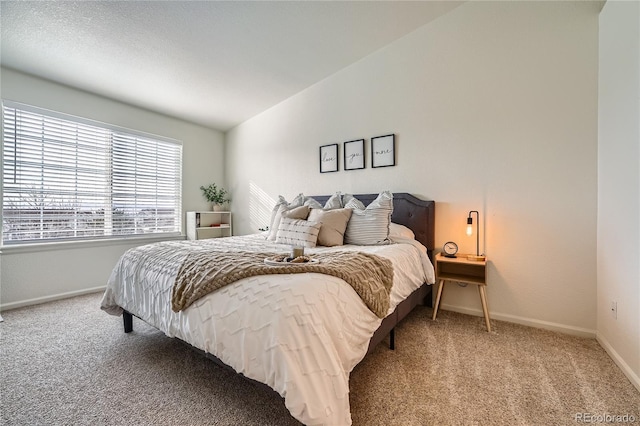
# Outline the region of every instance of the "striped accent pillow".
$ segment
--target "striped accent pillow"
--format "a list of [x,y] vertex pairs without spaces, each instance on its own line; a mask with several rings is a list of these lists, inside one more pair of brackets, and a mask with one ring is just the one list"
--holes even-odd
[[345,244],[365,245],[381,245],[390,243],[389,236],[389,228],[391,220],[391,215],[393,211],[393,197],[392,193],[388,191],[384,191],[372,202],[365,208],[362,202],[351,196],[345,204],[345,208],[351,208],[353,211],[346,230],[344,241]]
[[321,227],[321,223],[282,217],[276,236],[276,243],[307,247],[308,249],[316,246],[318,235]]

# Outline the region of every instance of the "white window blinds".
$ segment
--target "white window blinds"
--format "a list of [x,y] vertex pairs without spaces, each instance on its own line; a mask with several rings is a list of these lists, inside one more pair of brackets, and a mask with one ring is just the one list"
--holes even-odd
[[11,102],[4,101],[3,106],[3,145],[2,240],[4,244],[61,240],[124,237],[156,233],[179,234],[181,230],[181,168],[182,146],[180,142],[142,134],[108,125]]

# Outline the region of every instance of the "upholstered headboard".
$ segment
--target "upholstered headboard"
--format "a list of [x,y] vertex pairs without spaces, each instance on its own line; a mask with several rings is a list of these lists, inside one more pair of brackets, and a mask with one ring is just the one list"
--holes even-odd
[[[408,193],[393,193],[393,199],[394,209],[392,215],[392,221],[399,224],[406,226],[414,232],[416,239],[426,247],[430,258],[433,259],[433,251],[435,247],[435,202],[422,200]],[[354,196],[366,206],[378,197],[378,194],[354,194]],[[311,196],[323,205],[328,200],[329,196]]]

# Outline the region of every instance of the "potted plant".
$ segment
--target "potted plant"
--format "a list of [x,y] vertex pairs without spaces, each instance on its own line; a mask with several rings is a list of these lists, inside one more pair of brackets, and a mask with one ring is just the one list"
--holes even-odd
[[213,183],[207,186],[201,186],[200,188],[203,192],[205,199],[209,202],[213,204],[213,210],[218,211],[222,210],[222,205],[227,202],[232,201],[227,196],[228,192],[222,187],[218,188],[216,184]]

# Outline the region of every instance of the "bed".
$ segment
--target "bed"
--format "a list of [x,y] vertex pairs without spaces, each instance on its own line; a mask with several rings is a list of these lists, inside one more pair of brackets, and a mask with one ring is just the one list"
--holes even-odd
[[[393,329],[417,304],[431,302],[431,285],[435,280],[431,262],[434,245],[434,202],[421,200],[407,193],[394,193],[392,199],[392,244],[362,246],[351,244],[306,249],[306,255],[324,260],[333,256],[365,256],[393,264],[393,284],[388,295],[388,304],[376,311],[346,278],[317,272],[291,273],[246,276],[195,300],[183,310],[173,310],[176,283],[191,253],[196,252],[207,256],[211,253],[247,258],[288,251],[289,247],[267,239],[261,234],[196,241],[169,241],[135,248],[122,255],[110,278],[100,307],[111,315],[123,315],[125,332],[132,332],[132,314],[172,337],[177,338],[214,357],[240,374],[270,387],[284,398],[285,405],[294,418],[307,425],[351,424],[348,379],[353,368],[387,336],[392,350],[395,344]],[[360,194],[352,196],[368,209],[378,202],[382,194]],[[333,196],[304,197],[327,207]]]

